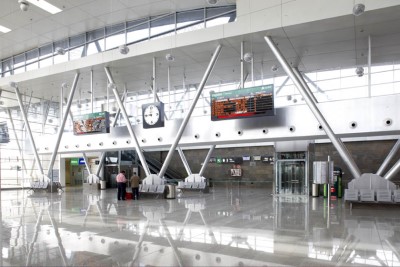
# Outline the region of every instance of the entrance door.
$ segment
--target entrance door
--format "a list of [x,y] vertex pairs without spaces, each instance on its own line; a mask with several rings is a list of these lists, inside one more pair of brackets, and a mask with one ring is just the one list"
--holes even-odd
[[309,191],[308,186],[308,159],[309,157],[308,153],[304,151],[305,152],[277,152],[276,155],[275,182],[275,194],[298,195],[308,195]]

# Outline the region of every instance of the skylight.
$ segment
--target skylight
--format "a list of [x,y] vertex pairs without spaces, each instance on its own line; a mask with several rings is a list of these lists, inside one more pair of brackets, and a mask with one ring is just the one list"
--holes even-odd
[[4,26],[0,25],[0,32],[6,33],[11,31],[12,30]]
[[37,6],[38,7],[52,14],[54,14],[58,13],[62,11],[61,9],[55,6],[44,0],[26,0],[30,3]]

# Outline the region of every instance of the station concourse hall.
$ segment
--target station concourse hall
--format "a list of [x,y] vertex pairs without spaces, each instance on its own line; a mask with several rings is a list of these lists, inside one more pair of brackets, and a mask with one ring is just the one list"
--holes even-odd
[[318,1],[306,0],[2,0],[0,6],[0,266],[348,266],[400,266],[400,48],[400,2],[395,0]]

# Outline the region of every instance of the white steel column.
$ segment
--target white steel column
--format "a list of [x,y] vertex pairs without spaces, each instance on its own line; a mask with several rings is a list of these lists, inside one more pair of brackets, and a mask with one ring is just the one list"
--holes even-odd
[[391,169],[385,174],[384,178],[388,180],[392,179],[394,175],[396,175],[400,170],[400,158]]
[[325,92],[312,80],[304,73],[303,76],[303,78],[309,82],[315,87],[317,91],[323,94],[325,94]]
[[91,174],[90,166],[89,165],[87,156],[85,152],[81,153],[83,154],[84,162],[85,160],[85,165],[88,171],[89,176],[91,176],[92,172]]
[[316,98],[312,92],[308,85],[304,79],[302,75],[299,71],[298,68],[293,68],[293,71],[294,73],[298,78],[302,85],[304,89],[306,89],[305,91],[316,105],[318,102]]
[[71,89],[69,97],[67,103],[65,115],[63,116],[63,120],[61,125],[58,130],[57,138],[55,146],[53,150],[48,170],[48,177],[50,177],[57,154],[57,153],[60,143],[63,133],[68,116],[66,115],[69,113],[72,102],[74,95],[75,89],[76,89],[80,74],[76,72],[75,76]]
[[178,145],[177,149],[182,161],[188,175],[192,175],[192,172],[189,165],[183,152],[181,148]]
[[151,173],[146,161],[134,132],[125,108],[123,105],[115,84],[112,77],[111,73],[108,68],[109,67],[104,67],[106,73],[109,81],[113,88],[112,89],[120,109],[126,121],[127,127],[131,137],[137,153],[141,162],[143,168],[146,174],[146,176],[150,176],[152,174]]
[[278,89],[276,90],[275,95],[276,96],[277,96],[281,89],[285,86],[289,79],[289,77],[286,77],[286,78],[282,83]]
[[240,88],[244,88],[244,43],[242,40],[241,44],[240,61],[241,71],[240,76],[241,74],[240,81]]
[[[99,177],[100,172],[103,166],[105,157],[106,156],[106,152],[103,151],[100,157],[100,161],[96,172],[96,176]],[[111,126],[113,128],[114,128],[116,124],[121,111],[120,107],[119,109],[118,107],[115,118]],[[121,100],[124,101],[126,96],[126,93],[122,98]]]
[[400,139],[399,139],[392,148],[388,155],[387,156],[384,161],[381,165],[376,173],[377,175],[382,176],[383,172],[386,168],[397,152],[399,150],[400,146]]
[[368,97],[371,97],[371,37],[369,34],[368,39]]
[[20,92],[19,91],[18,86],[16,83],[12,83],[11,86],[14,87],[17,99],[21,110],[21,114],[23,119],[25,123],[26,131],[27,129],[28,134],[32,147],[33,151],[36,161],[37,167],[39,168],[40,172],[44,178],[45,175],[39,157],[36,147],[33,137],[32,133],[27,117],[23,104]]
[[352,174],[353,178],[357,178],[361,176],[361,173],[359,169],[348,151],[342,142],[334,133],[327,122],[317,106],[309,95],[306,91],[307,89],[303,87],[302,83],[296,75],[293,70],[287,62],[275,44],[269,36],[265,36],[265,39],[268,45],[282,66],[285,71],[292,80],[298,89],[305,100],[310,109],[318,121],[321,125],[334,146],[337,150]]
[[199,173],[200,176],[203,176],[204,170],[205,172],[206,167],[208,164],[211,156],[216,146],[217,145],[212,145],[210,148],[206,157]]
[[156,78],[156,59],[157,58],[153,57],[153,75],[152,79],[153,87],[153,102],[157,102],[157,95]]
[[168,153],[160,171],[158,175],[159,178],[163,178],[166,171],[172,158],[174,152],[177,146],[184,131],[193,111],[201,94],[204,87],[213,68],[214,67],[221,50],[222,45],[218,45],[213,55],[204,75],[201,81],[198,89],[192,103],[188,110],[188,111],[183,120],[178,131],[175,139]]
[[94,77],[93,70],[91,70],[90,75],[90,87],[91,91],[90,89],[91,97],[91,113],[93,113],[94,99],[94,79],[93,81]]
[[11,110],[9,109],[7,109],[7,112],[9,116],[9,118],[14,135],[14,137],[15,137],[18,149],[19,152],[21,157],[23,169],[24,169],[25,173],[27,173],[27,169],[25,163],[24,157],[23,154],[18,137],[17,132],[16,133],[14,122],[12,117]]
[[63,100],[64,90],[65,84],[64,82],[61,86],[60,91],[60,97],[59,102],[60,100],[59,107],[59,126],[61,126],[61,121],[63,117],[63,106],[64,98]]
[[167,73],[167,78],[168,94],[168,106],[169,116],[167,117],[171,118],[171,106],[172,108],[171,101],[171,93],[170,88],[171,90],[170,77],[170,66],[168,66]]

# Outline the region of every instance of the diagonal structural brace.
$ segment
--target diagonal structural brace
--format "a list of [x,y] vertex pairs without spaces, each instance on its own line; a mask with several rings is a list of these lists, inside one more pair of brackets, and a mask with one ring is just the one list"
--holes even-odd
[[112,77],[111,73],[108,67],[104,67],[107,77],[109,81],[113,86],[112,87],[113,92],[119,107],[126,121],[127,127],[134,144],[137,153],[142,164],[142,166],[146,174],[146,176],[150,176],[152,174],[151,173],[146,161],[134,132],[125,108],[122,102],[115,84]]
[[159,178],[163,178],[164,175],[169,165],[172,158],[174,152],[180,140],[190,118],[193,111],[202,92],[204,87],[217,60],[221,50],[222,45],[218,45],[213,55],[204,75],[201,81],[198,89],[192,103],[191,104],[188,111],[183,120],[178,131],[175,139],[168,153],[160,171],[158,175]]
[[361,173],[359,169],[348,151],[340,139],[336,136],[331,128],[320,111],[316,103],[315,104],[306,89],[303,85],[299,78],[294,72],[285,59],[275,44],[272,40],[270,36],[265,36],[265,40],[272,51],[280,63],[287,74],[293,81],[296,86],[305,100],[310,109],[318,121],[321,125],[334,146],[337,150],[352,174],[355,179],[361,176]]
[[36,147],[33,136],[27,117],[25,109],[23,105],[23,104],[20,92],[18,88],[18,85],[14,83],[12,83],[12,87],[14,87],[17,99],[21,110],[21,114],[25,124],[32,147],[36,162],[37,166],[39,169],[42,176],[42,179],[44,179],[44,173]]
[[53,167],[57,153],[60,143],[63,133],[68,116],[66,115],[69,113],[72,102],[79,78],[80,74],[76,72],[74,79],[70,93],[67,103],[65,115],[63,116],[63,120],[61,125],[58,130],[58,133],[55,147],[54,147],[51,158],[48,170],[48,178],[51,175]]

